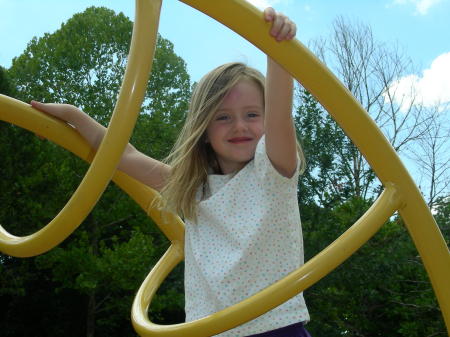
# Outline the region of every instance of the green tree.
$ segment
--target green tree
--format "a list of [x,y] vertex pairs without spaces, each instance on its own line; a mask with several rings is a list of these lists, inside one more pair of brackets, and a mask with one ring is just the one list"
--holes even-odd
[[0,66],[0,94],[7,95],[11,95],[12,91],[12,87],[8,76],[5,68],[4,68]]
[[[412,62],[401,50],[398,46],[377,41],[373,34],[370,26],[358,22],[354,22],[339,16],[333,23],[332,30],[328,37],[314,40],[311,44],[311,48],[318,56],[336,75],[378,125],[395,150],[400,153],[406,153],[408,146],[413,146],[423,135],[429,127],[431,120],[428,115],[424,113],[424,107],[413,100],[407,102],[401,97],[399,92],[392,89],[397,80],[414,72]],[[346,182],[352,186],[352,195],[357,195],[366,199],[378,194],[380,183],[373,175],[369,166],[362,155],[347,138],[343,138],[340,146],[336,148],[336,157],[340,157],[342,170],[350,178]],[[329,185],[334,185],[332,180]]]
[[[315,336],[446,336],[444,323],[427,275],[405,228],[399,218],[387,222],[378,233],[347,261],[305,293],[312,317],[309,327]],[[308,169],[299,182],[299,197],[304,233],[306,261],[331,243],[357,220],[370,206],[381,190],[380,183],[360,153],[334,121],[308,92],[299,87],[297,93],[296,125],[305,150]],[[407,114],[402,114],[394,97],[383,97],[392,82],[407,70],[408,62],[398,51],[375,41],[370,28],[362,25],[352,25],[340,17],[335,23],[330,39],[316,42],[316,51],[366,109],[381,127],[395,149],[400,151],[423,135],[427,125],[420,114],[422,108],[411,104]]]
[[[308,203],[314,203],[321,207],[331,207],[346,200],[353,195],[369,200],[373,197],[374,192],[372,183],[375,179],[374,172],[368,168],[364,171],[355,169],[356,158],[360,156],[359,151],[346,136],[340,127],[320,105],[311,94],[299,87],[297,93],[298,103],[295,121],[299,136],[303,144],[308,167],[299,184],[299,197],[300,204]],[[364,179],[365,183],[360,183]]]
[[445,196],[438,198],[436,203],[435,214],[434,216],[446,241],[447,245],[450,245],[450,196]]
[[[28,132],[13,125],[0,121],[0,170],[3,178],[0,182],[0,223],[7,228],[15,228],[14,233],[20,235],[29,234],[27,228],[30,223],[39,223],[42,216],[42,208],[38,201],[40,196],[32,186],[39,186],[44,189],[46,185],[43,176],[45,168],[41,167],[43,156],[38,161],[40,144],[36,137]],[[32,335],[32,329],[28,329],[21,318],[32,317],[32,310],[27,309],[34,305],[35,311],[42,299],[41,294],[42,275],[35,267],[33,261],[26,259],[17,259],[4,255],[0,255],[0,294],[1,302],[9,304],[3,308],[1,322],[2,335],[8,336],[21,335],[16,328],[23,331],[23,335]],[[13,96],[13,89],[8,72],[1,67],[0,72],[0,93],[6,95]],[[38,172],[31,177],[29,172]]]
[[[2,326],[8,325],[12,335],[25,335],[30,331],[44,331],[43,335],[95,336],[134,335],[129,318],[132,297],[145,276],[167,247],[167,241],[139,207],[115,186],[110,185],[93,211],[73,235],[57,248],[39,257],[23,260],[2,256],[2,261],[11,260],[17,265],[28,264],[22,269],[11,270],[11,276],[21,280],[23,286],[21,295],[5,297],[12,304],[7,307],[10,314],[2,318]],[[77,105],[105,126],[109,120],[117,97],[125,68],[133,23],[122,14],[116,14],[110,9],[91,7],[71,18],[55,32],[32,40],[22,55],[14,59],[9,73],[18,98],[24,101],[34,99],[46,102],[64,102]],[[12,233],[21,235],[33,232],[51,220],[64,205],[80,182],[87,168],[87,164],[53,144],[41,141],[29,133],[28,139],[8,138],[8,151],[12,153],[11,144],[21,141],[15,156],[11,156],[11,162],[23,164],[23,170],[9,170],[7,180],[9,185],[1,188],[16,194],[1,212],[0,222]],[[132,140],[137,148],[153,157],[161,159],[167,154],[184,119],[190,93],[190,81],[184,61],[174,53],[172,43],[159,36],[152,72],[144,102]],[[184,320],[182,285],[179,268],[162,290],[150,312],[153,317],[165,323]],[[38,325],[26,327],[19,325],[20,319],[29,321],[24,315],[31,314]],[[23,306],[32,295],[36,299],[28,311],[22,313]],[[23,142],[28,142],[34,146],[26,154]],[[161,300],[168,300],[169,305],[163,306]],[[37,286],[40,293],[33,294]],[[14,328],[10,323],[18,321]]]
[[[304,293],[311,316],[311,322],[307,325],[313,336],[418,336],[446,336],[445,326],[427,275],[408,234],[400,219],[395,219],[387,222],[373,238],[339,267]],[[329,209],[305,206],[301,208],[302,214],[307,260],[331,243],[366,211],[370,203],[359,198],[353,197]]]

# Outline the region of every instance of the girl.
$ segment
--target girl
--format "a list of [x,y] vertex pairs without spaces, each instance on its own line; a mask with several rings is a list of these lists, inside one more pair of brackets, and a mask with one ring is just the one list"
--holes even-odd
[[[291,114],[293,81],[289,74],[269,58],[266,81],[259,72],[240,63],[225,64],[211,71],[202,78],[194,90],[186,122],[172,152],[165,164],[141,153],[128,144],[117,168],[162,193],[165,208],[184,216],[186,225],[185,242],[185,278],[186,320],[191,321],[204,317],[243,300],[272,284],[303,264],[303,247],[297,199],[297,178],[304,165],[304,158],[297,142]],[[302,323],[310,319],[301,293],[285,303],[250,322],[218,336],[309,336]],[[106,129],[72,105],[46,104],[33,101],[32,106],[71,124],[93,147],[98,148]],[[289,40],[295,36],[297,26],[282,14],[268,7],[264,12],[265,21],[271,22],[270,34],[278,41]]]

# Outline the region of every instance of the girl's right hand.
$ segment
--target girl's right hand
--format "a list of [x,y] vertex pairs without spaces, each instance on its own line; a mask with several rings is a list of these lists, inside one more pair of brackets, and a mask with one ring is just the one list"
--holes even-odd
[[291,40],[295,37],[297,29],[296,24],[292,21],[284,14],[276,11],[273,8],[269,7],[264,10],[264,18],[267,22],[271,22],[270,35],[275,38],[278,42],[286,40]]
[[81,110],[72,105],[68,104],[43,103],[34,100],[29,104],[34,108],[40,111],[57,118],[67,123],[71,123],[72,117],[77,113],[81,113]]

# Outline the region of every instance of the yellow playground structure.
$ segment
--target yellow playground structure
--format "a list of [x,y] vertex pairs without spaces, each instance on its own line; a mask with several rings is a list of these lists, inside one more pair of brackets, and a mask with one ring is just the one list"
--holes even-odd
[[329,246],[303,266],[286,277],[242,302],[207,317],[191,322],[167,326],[157,325],[149,321],[147,311],[154,294],[167,275],[183,258],[184,226],[180,218],[171,214],[162,215],[159,211],[148,208],[152,200],[159,197],[157,193],[115,169],[134,127],[143,99],[152,64],[162,0],[136,0],[136,14],[128,63],[120,93],[106,136],[96,154],[74,130],[63,123],[36,111],[26,104],[0,94],[0,119],[42,135],[92,164],[78,188],[61,212],[46,226],[32,235],[19,237],[10,234],[0,226],[0,249],[3,253],[18,257],[27,257],[44,253],[59,244],[77,228],[92,209],[111,179],[130,195],[157,224],[171,242],[171,246],[144,281],[135,298],[132,308],[132,322],[137,333],[142,336],[181,336],[188,337],[211,336],[249,321],[279,305],[315,283],[334,269],[350,256],[375,234],[386,220],[396,211],[401,215],[414,242],[430,278],[448,330],[450,330],[450,252],[429,209],[415,184],[394,150],[367,113],[348,91],[324,65],[298,41],[291,41],[278,44],[266,34],[261,34],[268,29],[261,12],[243,0],[212,1],[208,0],[182,0],[186,3],[225,25],[248,40],[283,66],[310,92],[315,96],[345,131],[365,157],[384,186],[384,191],[368,211],[352,226]]

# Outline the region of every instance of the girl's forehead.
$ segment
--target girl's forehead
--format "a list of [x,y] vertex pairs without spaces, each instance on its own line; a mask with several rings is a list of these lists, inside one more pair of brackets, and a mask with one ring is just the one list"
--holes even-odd
[[230,89],[225,96],[221,106],[225,106],[231,104],[247,103],[251,103],[255,105],[263,105],[263,95],[262,91],[259,86],[254,80],[245,78],[240,80],[232,87]]

